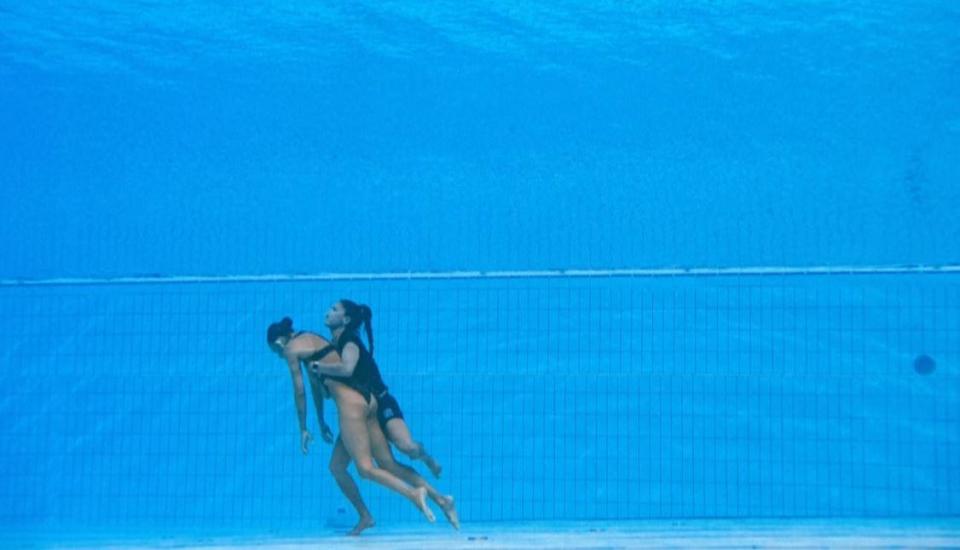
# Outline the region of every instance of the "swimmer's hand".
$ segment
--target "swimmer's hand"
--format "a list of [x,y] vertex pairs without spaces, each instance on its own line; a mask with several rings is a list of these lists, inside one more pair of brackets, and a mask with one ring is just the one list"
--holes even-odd
[[308,447],[312,440],[311,434],[306,430],[302,430],[301,435],[301,449],[303,454],[306,455],[308,452]]
[[322,423],[320,427],[322,439],[328,444],[333,443],[334,439],[332,431],[327,423]]

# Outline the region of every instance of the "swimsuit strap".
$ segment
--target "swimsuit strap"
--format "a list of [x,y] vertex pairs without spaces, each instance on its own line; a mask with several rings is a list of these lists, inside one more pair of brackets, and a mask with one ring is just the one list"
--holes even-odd
[[304,361],[310,362],[323,360],[322,359],[337,349],[332,345],[328,345],[323,348],[317,351],[311,355],[305,358]]

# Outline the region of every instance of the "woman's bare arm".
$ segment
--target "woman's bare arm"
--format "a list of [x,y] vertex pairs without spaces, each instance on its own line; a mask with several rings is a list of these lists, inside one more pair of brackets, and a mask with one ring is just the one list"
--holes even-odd
[[290,372],[293,386],[294,398],[301,432],[306,431],[306,399],[300,366],[300,361],[296,354],[286,354],[287,365]]
[[327,395],[326,389],[320,377],[314,372],[308,373],[308,379],[311,389],[322,437],[325,442],[332,443],[334,438],[330,427],[326,424],[324,414],[324,400]]

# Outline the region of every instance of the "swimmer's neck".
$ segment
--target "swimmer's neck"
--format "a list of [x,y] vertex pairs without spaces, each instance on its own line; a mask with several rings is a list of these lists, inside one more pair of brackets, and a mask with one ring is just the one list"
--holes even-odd
[[345,327],[341,326],[337,328],[332,330],[331,332],[334,342],[338,341],[339,338],[345,329]]

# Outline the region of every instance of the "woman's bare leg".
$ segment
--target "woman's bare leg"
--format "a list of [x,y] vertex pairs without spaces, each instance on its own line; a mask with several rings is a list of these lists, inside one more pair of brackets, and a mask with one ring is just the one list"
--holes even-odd
[[[442,494],[432,486],[413,468],[396,460],[388,444],[383,446],[373,445],[374,458],[380,466],[415,487],[424,487],[427,491],[427,495],[443,510],[445,515],[455,529],[459,529],[459,520],[454,505],[454,500],[452,496]],[[375,438],[377,434],[372,434],[371,439]]]
[[414,440],[407,424],[402,418],[394,418],[387,421],[386,426],[386,435],[391,442],[403,453],[413,460],[422,460],[434,476],[439,479],[442,471],[442,466],[430,455],[426,451],[424,447],[421,443]]
[[342,440],[338,435],[331,458],[329,468],[339,487],[342,492],[353,506],[359,515],[359,520],[357,524],[348,534],[352,536],[358,536],[364,529],[375,526],[374,519],[367,508],[360,494],[359,489],[354,480],[347,470],[351,459]]
[[371,432],[374,428],[380,435],[380,440],[385,441],[375,418],[361,396],[356,393],[356,398],[345,396],[338,400],[341,439],[354,462],[361,477],[374,481],[406,497],[432,522],[435,518],[426,503],[426,488],[414,488],[386,470],[376,467],[373,463],[371,449]]

